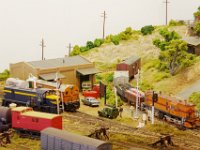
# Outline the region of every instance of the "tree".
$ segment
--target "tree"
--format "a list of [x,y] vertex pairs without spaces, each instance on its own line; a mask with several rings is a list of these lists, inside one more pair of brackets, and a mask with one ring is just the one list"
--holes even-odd
[[98,47],[103,44],[103,39],[95,39],[94,44],[95,47]]
[[199,35],[200,35],[200,21],[197,21],[195,24],[194,29],[195,33]]
[[114,43],[112,44],[119,45],[120,37],[119,35],[114,35],[116,36],[112,36],[111,41]]
[[78,45],[75,45],[73,49],[70,54],[70,56],[80,55],[79,54],[81,53],[80,49]]
[[200,6],[199,6],[197,11],[193,13],[195,14],[194,15],[195,19],[200,16]]
[[92,41],[87,41],[86,46],[88,49],[88,50],[94,48],[95,47]]
[[[187,43],[182,40],[177,40],[177,39],[175,40],[171,40],[169,44],[169,46],[166,46],[166,50],[161,52],[159,58],[164,65],[166,65],[169,70],[171,75],[174,75],[178,68],[179,69],[182,65],[183,60],[187,58]],[[184,62],[186,62],[185,60]]]
[[154,29],[155,28],[151,25],[147,25],[149,26],[145,26],[141,28],[141,31],[143,35],[152,34],[152,33]]

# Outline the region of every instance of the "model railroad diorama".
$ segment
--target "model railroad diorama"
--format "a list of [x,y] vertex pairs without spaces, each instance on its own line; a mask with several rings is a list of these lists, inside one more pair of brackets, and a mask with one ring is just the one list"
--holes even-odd
[[[3,91],[2,107],[0,107],[0,130],[1,134],[0,139],[0,144],[3,145],[10,142],[9,135],[12,127],[19,135],[25,135],[28,137],[41,137],[41,149],[45,150],[52,149],[60,149],[73,150],[74,148],[82,150],[107,150],[112,149],[112,144],[107,141],[103,141],[99,140],[99,135],[102,134],[107,137],[106,130],[108,129],[102,128],[87,137],[74,134],[63,130],[63,118],[62,114],[54,114],[58,112],[70,111],[76,113],[80,106],[79,89],[72,85],[61,85],[57,88],[57,84],[39,80],[35,82],[26,81],[10,78],[8,78]],[[180,129],[194,129],[198,128],[200,120],[198,116],[195,113],[195,105],[192,104],[185,101],[178,100],[172,97],[166,96],[162,94],[151,91],[142,92],[133,87],[129,84],[120,84],[116,87],[117,93],[124,102],[135,107],[136,107],[136,101],[138,98],[138,109],[143,113],[150,110],[154,105],[155,111],[155,116],[159,119],[174,124]],[[107,106],[99,115],[110,119],[115,118],[119,115],[119,109],[115,107],[111,108]],[[171,137],[165,136],[161,142],[165,142],[169,138],[168,144],[172,143]],[[89,138],[92,136],[98,139]],[[93,93],[92,93],[88,96],[92,97]],[[90,92],[88,90],[87,96]]]

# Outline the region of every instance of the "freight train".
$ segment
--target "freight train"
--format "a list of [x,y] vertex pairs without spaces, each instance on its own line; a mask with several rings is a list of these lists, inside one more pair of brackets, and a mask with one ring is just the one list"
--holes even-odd
[[[155,116],[161,119],[165,120],[174,124],[181,128],[195,128],[199,125],[200,121],[199,116],[198,118],[195,114],[195,105],[192,104],[185,101],[179,100],[175,98],[164,95],[160,93],[155,93],[152,91],[147,91],[143,93],[139,91],[139,100],[138,107],[142,110],[146,110],[151,109],[153,105],[154,106],[155,112]],[[123,85],[119,85],[117,88],[117,92],[121,99],[134,105],[136,104],[136,100],[137,94],[136,89],[129,85],[130,84],[127,84]]]
[[12,127],[14,129],[18,132],[21,133],[25,134],[38,135],[40,134],[40,131],[48,127],[53,127],[58,129],[62,129],[62,116],[60,115],[53,114],[40,112],[34,111],[33,110],[31,107],[27,107],[21,106],[20,107],[12,108],[13,109],[6,107],[0,107],[0,118],[1,116],[0,123],[0,133],[5,131]]

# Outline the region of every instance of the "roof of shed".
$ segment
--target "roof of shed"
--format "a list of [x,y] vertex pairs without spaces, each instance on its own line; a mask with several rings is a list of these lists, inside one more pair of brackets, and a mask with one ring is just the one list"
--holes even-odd
[[57,78],[64,78],[66,77],[62,74],[58,72],[59,73],[56,72],[54,73],[40,74],[39,77],[47,81],[50,80],[55,80],[56,78],[57,75]]
[[186,42],[191,45],[196,46],[200,45],[200,38],[195,36],[190,36],[192,37],[183,37],[182,40],[184,40]]
[[83,75],[87,75],[99,73],[101,72],[97,69],[93,67],[89,68],[87,68],[77,69],[77,72],[81,73]]
[[55,68],[60,67],[66,67],[75,66],[87,64],[91,64],[92,63],[88,60],[78,55],[77,56],[67,57],[61,58],[51,59],[36,61],[26,62],[36,68],[43,69]]
[[141,58],[137,56],[132,56],[122,61],[121,63],[129,64],[130,65],[134,63],[135,62]]
[[65,131],[53,128],[49,127],[51,128],[47,128],[43,130],[42,130],[41,134],[45,134],[50,135],[60,138],[61,138],[73,143],[77,143],[86,145],[90,145],[92,147],[98,148],[100,146],[104,144],[108,144],[108,142],[103,141],[87,137]]

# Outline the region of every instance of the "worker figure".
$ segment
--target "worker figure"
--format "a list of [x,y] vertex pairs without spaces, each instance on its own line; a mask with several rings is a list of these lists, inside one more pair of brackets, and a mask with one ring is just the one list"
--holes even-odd
[[120,105],[119,110],[119,114],[122,119],[122,115],[123,109]]

